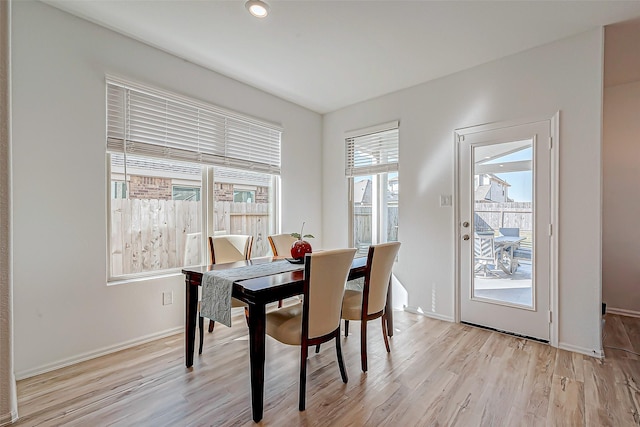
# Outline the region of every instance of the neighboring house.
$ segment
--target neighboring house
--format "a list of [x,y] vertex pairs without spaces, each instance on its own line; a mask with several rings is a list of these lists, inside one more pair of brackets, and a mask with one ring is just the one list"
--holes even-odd
[[[122,158],[117,156],[113,156],[111,183],[111,198],[124,198],[128,197],[132,199],[187,200],[199,201],[201,196],[201,168],[197,167],[159,160],[155,161],[132,159],[128,159],[126,176]],[[269,203],[269,182],[259,175],[241,171],[217,167],[215,177],[215,201],[227,202]]]
[[371,203],[371,180],[367,179],[366,180],[358,181],[354,183],[354,204],[362,206],[369,206]]
[[484,174],[476,175],[475,180],[475,202],[512,202],[513,200],[508,197],[508,189],[511,185],[493,174],[488,173]]

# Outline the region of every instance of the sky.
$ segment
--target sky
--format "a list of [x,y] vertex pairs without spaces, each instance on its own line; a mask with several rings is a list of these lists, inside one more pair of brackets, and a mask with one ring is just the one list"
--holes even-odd
[[[515,172],[494,174],[510,184],[508,196],[516,202],[532,202],[532,171],[527,171],[525,172]],[[493,160],[487,163],[502,163],[511,161],[532,160],[533,151],[531,147]]]

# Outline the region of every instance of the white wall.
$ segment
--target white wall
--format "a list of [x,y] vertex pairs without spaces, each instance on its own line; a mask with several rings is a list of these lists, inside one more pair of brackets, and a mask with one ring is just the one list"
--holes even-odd
[[[106,286],[106,258],[105,73],[112,73],[203,100],[219,106],[283,125],[282,156],[282,221],[284,230],[298,230],[302,220],[308,221],[305,229],[317,236],[316,245],[322,245],[321,212],[321,117],[317,114],[38,2],[14,2],[12,54],[13,68],[13,142],[14,244],[15,368],[18,377],[23,377],[173,330],[177,331],[184,326],[184,284],[182,275],[114,286]],[[174,291],[174,305],[162,306],[162,291]]]
[[604,119],[603,156],[604,187],[603,198],[604,202],[603,223],[603,301],[607,303],[607,310],[625,314],[640,315],[640,265],[638,261],[640,253],[640,228],[638,224],[640,209],[640,199],[638,191],[640,176],[638,169],[638,160],[640,156],[640,81],[606,88],[604,92]]
[[561,347],[589,354],[601,354],[599,312],[601,288],[601,144],[602,74],[602,30],[595,30],[583,34],[334,112],[325,116],[323,139],[324,146],[323,157],[324,245],[347,245],[347,181],[344,176],[344,132],[394,120],[400,120],[400,177],[399,238],[403,243],[395,273],[408,292],[408,306],[412,309],[422,309],[427,315],[450,320],[454,319],[454,209],[439,206],[439,195],[454,192],[454,129],[486,123],[525,118],[550,118],[556,111],[561,110],[560,146],[559,303],[559,342]]

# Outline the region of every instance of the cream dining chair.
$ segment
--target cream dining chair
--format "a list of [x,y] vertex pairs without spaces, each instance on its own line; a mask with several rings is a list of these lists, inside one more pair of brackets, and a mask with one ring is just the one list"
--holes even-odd
[[[253,239],[253,236],[247,235],[215,235],[209,237],[210,259],[211,264],[217,264],[241,261],[250,259]],[[199,354],[201,354],[203,345],[204,335],[204,318],[199,314],[199,327],[200,331],[199,340]],[[232,297],[231,302],[232,308],[239,307],[245,307],[245,318],[248,314],[246,304]],[[212,332],[215,324],[214,320],[209,320],[208,332]]]
[[303,412],[305,408],[306,392],[306,375],[308,348],[335,339],[338,364],[343,382],[347,383],[348,379],[344,364],[340,344],[340,311],[346,282],[356,249],[336,249],[306,255],[303,291],[303,301],[295,305],[279,309],[266,314],[266,334],[285,344],[301,346],[300,373],[299,410]]
[[271,249],[274,256],[278,256],[291,257],[291,248],[293,244],[297,239],[290,234],[284,233],[286,234],[269,235],[268,238]]
[[388,288],[390,281],[392,269],[400,246],[400,242],[390,242],[370,246],[365,269],[364,284],[364,291],[352,290],[346,290],[342,305],[342,317],[345,321],[345,336],[348,335],[349,320],[361,320],[361,364],[363,373],[367,371],[367,322],[381,317],[383,337],[387,352],[390,352],[387,334],[387,320],[386,305]]
[[[297,239],[289,234],[283,233],[285,234],[269,235],[268,240],[274,257],[291,257],[291,247]],[[282,307],[282,300],[278,300],[278,308]]]

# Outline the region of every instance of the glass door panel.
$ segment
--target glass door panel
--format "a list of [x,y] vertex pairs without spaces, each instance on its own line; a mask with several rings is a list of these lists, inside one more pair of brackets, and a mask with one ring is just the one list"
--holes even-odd
[[472,277],[473,298],[501,304],[514,305],[533,308],[533,247],[534,243],[533,224],[534,203],[533,198],[533,148],[531,140],[525,140],[473,146],[473,178],[474,200],[473,207],[474,229],[474,273]]

